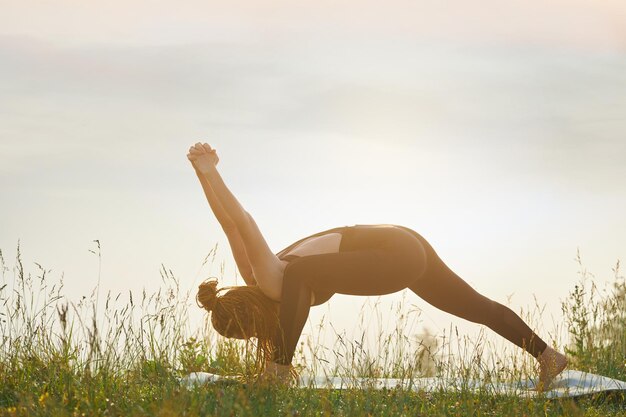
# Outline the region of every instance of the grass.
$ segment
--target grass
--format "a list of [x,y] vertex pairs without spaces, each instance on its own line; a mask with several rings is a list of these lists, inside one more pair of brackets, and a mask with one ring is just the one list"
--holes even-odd
[[[43,415],[76,416],[252,416],[275,415],[304,416],[387,416],[410,415],[443,416],[626,416],[626,399],[623,395],[557,400],[496,395],[486,391],[473,392],[462,387],[456,392],[425,393],[399,389],[387,390],[326,390],[268,387],[249,382],[242,384],[217,384],[187,389],[180,385],[178,378],[194,371],[239,375],[255,374],[254,344],[220,338],[207,326],[196,329],[188,329],[189,306],[196,308],[191,294],[182,294],[172,271],[161,269],[162,288],[155,292],[108,294],[100,299],[97,291],[75,302],[68,301],[63,294],[63,280],[52,281],[44,267],[37,264],[33,273],[25,271],[19,246],[14,267],[8,268],[0,250],[2,278],[0,285],[0,416],[34,416]],[[348,376],[411,378],[434,375],[460,377],[464,380],[479,378],[497,381],[515,381],[534,376],[534,362],[514,347],[495,346],[480,336],[477,341],[459,337],[452,328],[444,335],[422,334],[419,339],[414,336],[420,315],[403,301],[393,306],[393,317],[399,318],[391,325],[382,322],[379,305],[368,298],[359,317],[361,337],[354,338],[334,332],[335,345],[328,350],[319,343],[323,333],[334,329],[325,319],[316,325],[314,334],[303,340],[296,358],[300,372]],[[580,273],[578,282],[562,305],[569,341],[565,347],[574,362],[573,368],[626,380],[626,287],[617,262],[613,286],[601,292],[594,284],[595,277],[585,270],[579,256]],[[526,320],[536,322],[541,311],[538,307]]]

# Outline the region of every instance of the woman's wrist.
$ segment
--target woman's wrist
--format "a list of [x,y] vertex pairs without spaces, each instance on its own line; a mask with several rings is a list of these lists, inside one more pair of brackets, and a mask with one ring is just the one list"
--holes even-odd
[[266,364],[266,372],[268,372],[279,375],[286,374],[290,372],[291,365],[287,365],[281,364],[271,361],[267,361]]
[[201,174],[205,175],[209,175],[215,172],[217,172],[217,167],[214,165],[209,165],[207,166],[203,166],[200,168],[196,168]]

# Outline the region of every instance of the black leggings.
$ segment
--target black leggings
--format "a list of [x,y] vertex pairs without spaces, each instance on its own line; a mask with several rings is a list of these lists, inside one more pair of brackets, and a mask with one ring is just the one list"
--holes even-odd
[[467,320],[485,325],[513,343],[537,357],[546,347],[546,343],[537,336],[520,317],[510,309],[478,293],[445,265],[428,242],[416,232],[403,226],[383,227],[373,227],[369,225],[358,225],[331,229],[343,233],[339,252],[299,257],[291,261],[285,268],[279,317],[280,328],[274,339],[274,361],[281,364],[291,363],[301,332],[309,314],[311,294],[315,295],[315,305],[325,302],[335,293],[351,295],[375,296],[393,293],[408,288],[430,304],[442,310]]

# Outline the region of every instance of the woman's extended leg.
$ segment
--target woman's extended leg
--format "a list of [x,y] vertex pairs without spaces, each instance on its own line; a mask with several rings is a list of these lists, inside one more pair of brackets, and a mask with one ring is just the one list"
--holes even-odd
[[540,369],[538,384],[536,388],[540,390],[547,389],[551,381],[566,367],[568,362],[566,357],[546,344],[522,319],[509,308],[478,293],[444,264],[426,242],[425,247],[428,254],[428,268],[421,278],[415,281],[409,288],[419,296],[437,308],[467,320],[485,325],[518,346],[526,350],[539,361]]
[[543,352],[547,345],[540,337],[536,335],[522,319],[509,308],[482,295],[477,292],[443,263],[440,259],[433,259],[429,256],[429,267],[422,277],[411,284],[409,288],[428,303],[444,311],[467,320],[487,326],[508,340],[537,357]]
[[546,344],[540,337],[536,335],[522,319],[510,309],[478,293],[445,265],[428,242],[421,235],[409,228],[399,226],[411,233],[422,242],[427,258],[427,268],[422,277],[409,286],[412,291],[435,307],[470,321],[486,325],[508,340],[532,354],[539,361],[540,369],[538,390],[545,389],[553,378],[565,368],[568,362],[566,357]]

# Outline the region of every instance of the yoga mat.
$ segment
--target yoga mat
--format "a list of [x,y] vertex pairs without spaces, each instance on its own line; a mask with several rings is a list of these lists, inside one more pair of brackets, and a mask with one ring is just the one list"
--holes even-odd
[[[603,392],[622,391],[626,394],[626,382],[598,375],[575,370],[565,370],[555,378],[549,390],[542,393],[533,390],[537,379],[532,379],[515,382],[488,382],[477,380],[464,380],[460,378],[447,378],[433,377],[409,379],[385,379],[367,378],[312,376],[303,375],[299,377],[298,386],[305,388],[330,389],[368,389],[399,388],[407,390],[430,392],[467,390],[530,397],[541,396],[549,398],[559,398],[583,396]],[[181,383],[190,388],[197,385],[235,381],[232,377],[200,372],[195,372],[180,379]]]

